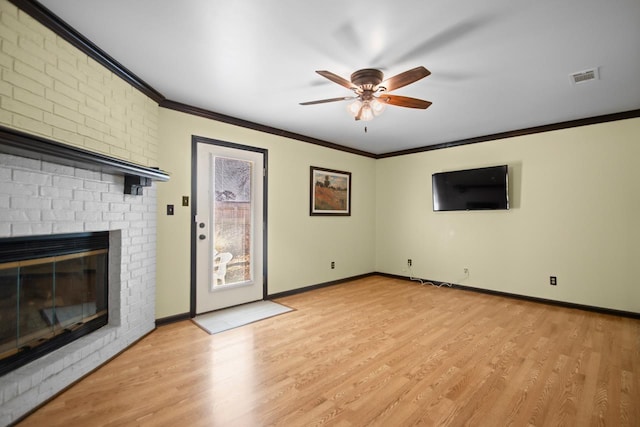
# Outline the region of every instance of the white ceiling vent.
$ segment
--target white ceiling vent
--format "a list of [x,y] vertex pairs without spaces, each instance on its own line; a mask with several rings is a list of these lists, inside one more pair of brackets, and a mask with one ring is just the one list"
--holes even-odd
[[573,84],[579,84],[584,83],[590,81],[599,79],[598,68],[594,68],[586,70],[570,74],[570,79]]

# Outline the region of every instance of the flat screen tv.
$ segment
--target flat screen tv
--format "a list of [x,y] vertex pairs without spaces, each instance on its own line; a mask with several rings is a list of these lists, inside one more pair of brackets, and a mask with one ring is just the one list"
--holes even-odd
[[508,188],[508,165],[497,166],[437,173],[432,175],[433,211],[486,210],[504,210],[509,209]]

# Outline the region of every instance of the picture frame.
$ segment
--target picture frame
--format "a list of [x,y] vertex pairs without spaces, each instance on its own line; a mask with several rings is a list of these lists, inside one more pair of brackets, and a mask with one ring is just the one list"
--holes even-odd
[[337,170],[324,168],[315,166],[310,166],[310,215],[315,216],[351,216],[351,173]]

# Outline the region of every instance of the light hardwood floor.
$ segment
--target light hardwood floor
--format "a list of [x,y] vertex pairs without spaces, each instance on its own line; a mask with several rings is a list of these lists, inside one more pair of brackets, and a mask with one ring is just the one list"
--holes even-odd
[[364,426],[444,425],[511,426],[640,426],[640,320],[559,307],[507,298],[374,276],[277,300],[297,310],[211,337],[189,321],[163,326],[26,418],[21,426],[109,426],[132,425],[167,426],[306,426],[313,425]]

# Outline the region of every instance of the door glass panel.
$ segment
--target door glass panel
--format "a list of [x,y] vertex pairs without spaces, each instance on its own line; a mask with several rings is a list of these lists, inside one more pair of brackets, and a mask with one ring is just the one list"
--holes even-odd
[[213,217],[213,277],[211,289],[252,282],[252,270],[251,266],[252,260],[252,189],[251,180],[253,163],[250,161],[214,156],[213,175],[213,186],[214,192],[212,213]]

